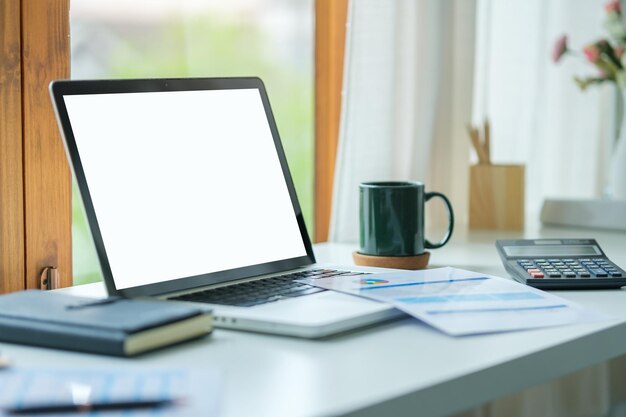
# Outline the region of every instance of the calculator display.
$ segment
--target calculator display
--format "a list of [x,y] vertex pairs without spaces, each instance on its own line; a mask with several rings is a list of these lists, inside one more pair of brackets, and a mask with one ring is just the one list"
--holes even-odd
[[535,257],[539,256],[543,257],[556,256],[586,256],[599,255],[602,253],[597,246],[593,245],[543,245],[539,246],[504,246],[503,248],[507,256],[516,256]]

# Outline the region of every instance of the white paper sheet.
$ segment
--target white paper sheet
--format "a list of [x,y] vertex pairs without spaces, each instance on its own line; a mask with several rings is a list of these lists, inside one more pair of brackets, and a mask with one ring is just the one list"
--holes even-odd
[[351,276],[340,276],[316,279],[312,278],[300,281],[319,287],[363,297],[390,304],[450,335],[456,336],[474,334],[508,331],[588,322],[609,319],[607,315],[591,311],[567,300],[537,289],[506,279],[465,270],[447,267],[427,270]]
[[134,369],[130,367],[121,369],[107,368],[51,368],[11,368],[0,372],[0,416],[8,415],[1,409],[42,404],[66,404],[111,402],[162,399],[175,399],[182,400],[183,404],[159,409],[140,409],[117,411],[105,411],[91,412],[89,416],[150,416],[159,415],[177,417],[218,416],[221,392],[221,377],[216,370],[150,369]]

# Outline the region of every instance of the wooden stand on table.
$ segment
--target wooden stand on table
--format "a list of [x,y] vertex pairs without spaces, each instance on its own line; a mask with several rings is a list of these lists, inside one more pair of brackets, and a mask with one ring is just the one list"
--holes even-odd
[[469,225],[470,229],[524,230],[524,189],[525,167],[521,165],[501,165],[479,164],[470,167],[470,189],[469,193],[470,205]]

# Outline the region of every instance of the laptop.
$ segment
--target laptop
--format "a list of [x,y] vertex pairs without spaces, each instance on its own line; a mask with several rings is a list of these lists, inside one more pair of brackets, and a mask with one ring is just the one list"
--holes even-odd
[[52,100],[70,164],[75,174],[108,293],[126,297],[153,297],[194,303],[213,310],[216,326],[220,327],[312,338],[322,337],[397,317],[402,313],[386,305],[297,283],[298,278],[340,275],[346,279],[361,279],[367,268],[341,268],[317,264],[265,89],[259,78],[196,78],[192,79],[87,80],[53,81],[50,86]]

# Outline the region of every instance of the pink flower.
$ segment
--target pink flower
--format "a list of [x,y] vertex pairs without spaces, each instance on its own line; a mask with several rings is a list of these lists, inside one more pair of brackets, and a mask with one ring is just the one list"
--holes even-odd
[[567,45],[567,36],[565,35],[560,36],[555,43],[552,53],[552,59],[554,63],[558,63],[561,58],[567,51],[568,50]]
[[597,45],[593,44],[588,46],[583,49],[583,52],[585,56],[589,62],[593,63],[597,62],[600,58],[600,51]]
[[613,0],[608,3],[606,3],[604,7],[606,12],[610,14],[611,13],[621,14],[621,8],[620,1],[618,0]]

